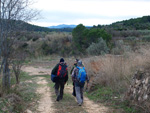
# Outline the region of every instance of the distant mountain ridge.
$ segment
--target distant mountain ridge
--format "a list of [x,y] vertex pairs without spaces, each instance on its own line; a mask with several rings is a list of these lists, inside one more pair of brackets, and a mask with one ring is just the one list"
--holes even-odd
[[[72,29],[76,27],[78,25],[75,25],[71,24],[73,25],[61,24],[59,25],[54,26],[50,26],[47,28],[56,29],[61,29],[68,28],[72,28]],[[85,26],[88,27],[93,27],[91,26]]]
[[[107,29],[111,28],[110,29],[122,30],[133,29],[138,30],[142,29],[140,30],[146,29],[150,30],[150,15],[141,17],[136,18],[132,18],[127,20],[118,21],[108,25],[100,25],[94,26],[96,25],[90,26],[84,26],[87,28],[93,28],[91,27],[98,28],[102,28]],[[47,28],[54,29],[61,29],[59,30],[64,29],[72,29],[72,30],[78,25],[72,25],[74,24],[70,25],[63,24],[55,26],[50,26]]]
[[[95,25],[91,26],[85,26],[85,27],[90,29],[90,28],[94,27],[92,28],[101,28],[108,29],[123,30],[131,30],[129,29],[141,30],[146,29],[150,30],[150,16],[142,16],[144,17],[134,18],[133,18],[126,20],[115,22],[109,25],[101,25],[93,26]],[[61,32],[72,32],[72,31],[77,25],[72,24],[70,25],[63,24],[55,26],[43,27],[35,25],[30,24],[26,22],[20,21],[16,21],[15,23],[19,30],[35,31],[48,32],[56,31]]]
[[48,28],[58,29],[69,28],[74,28],[78,25],[72,25],[60,24],[62,25],[50,26]]

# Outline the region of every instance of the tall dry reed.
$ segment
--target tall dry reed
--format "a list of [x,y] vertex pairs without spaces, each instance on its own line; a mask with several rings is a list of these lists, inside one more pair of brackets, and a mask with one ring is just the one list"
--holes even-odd
[[91,86],[97,84],[105,86],[108,86],[114,89],[126,88],[129,86],[130,82],[131,79],[136,69],[143,67],[148,64],[150,64],[150,47],[148,48],[142,48],[140,49],[136,52],[130,53],[126,53],[123,55],[113,55],[97,56],[84,59],[84,63],[88,73],[91,79]]

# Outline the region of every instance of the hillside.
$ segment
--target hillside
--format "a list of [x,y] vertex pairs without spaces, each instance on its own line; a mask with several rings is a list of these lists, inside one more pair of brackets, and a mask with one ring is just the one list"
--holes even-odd
[[[109,29],[120,30],[118,31],[123,30],[150,30],[150,16],[145,16],[138,18],[134,18],[127,20],[120,21],[113,23],[109,25],[103,25],[93,26],[95,28],[100,28]],[[21,27],[21,29],[29,31],[39,31],[50,32],[54,31],[59,32],[72,32],[72,30],[78,25],[69,25],[63,24],[55,26],[43,27],[35,25],[30,24],[25,22],[19,21],[17,23],[19,26],[19,30]],[[87,28],[91,28],[92,26],[84,26]]]
[[43,32],[54,32],[52,31],[59,32],[72,32],[73,28],[68,28],[70,27],[66,28],[53,28],[43,27],[31,24],[28,23],[23,21],[15,21],[13,20],[9,21],[5,20],[3,21],[5,24],[9,23],[14,24],[14,28],[19,30],[20,31],[28,31]]
[[34,25],[27,23],[24,22],[23,24],[24,28],[28,31],[39,31],[50,32],[54,30],[44,27],[42,27]]
[[150,16],[144,16],[140,18],[126,20],[119,22],[114,23],[111,25],[109,26],[113,27],[118,26],[125,28],[123,29],[133,29],[138,30],[142,29],[142,30],[146,29],[150,30]]
[[25,31],[23,30],[30,31],[38,31],[49,32],[53,31],[51,29],[44,27],[33,25],[23,21],[13,21],[13,20],[10,22],[15,24],[15,28],[21,30]]
[[50,27],[42,27],[34,25],[28,23],[24,23],[23,27],[24,26],[26,27],[24,28],[28,31],[39,31],[50,32],[54,31],[59,32],[72,32],[73,28],[77,27],[75,25],[69,26],[67,27],[66,25],[62,25]]
[[102,28],[108,29],[123,30],[150,30],[150,16],[144,16],[142,17],[136,18],[132,18],[128,20],[119,21],[111,24],[109,25],[101,25],[95,26],[93,27]]

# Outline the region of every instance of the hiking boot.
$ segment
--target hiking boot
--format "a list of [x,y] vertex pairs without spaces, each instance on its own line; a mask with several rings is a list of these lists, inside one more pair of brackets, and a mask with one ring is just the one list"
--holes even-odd
[[81,106],[83,104],[79,103],[78,102],[78,106]]
[[64,97],[59,97],[59,100],[62,100],[63,98]]
[[75,97],[77,96],[73,93],[71,94]]
[[57,101],[61,100],[60,99],[60,96],[57,96],[56,102]]

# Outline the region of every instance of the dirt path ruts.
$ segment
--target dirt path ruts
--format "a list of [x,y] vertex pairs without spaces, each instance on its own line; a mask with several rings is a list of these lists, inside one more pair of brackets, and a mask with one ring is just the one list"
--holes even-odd
[[[85,110],[86,111],[89,113],[108,113],[108,108],[101,104],[97,104],[90,100],[86,97],[84,95],[84,102],[82,106]],[[71,95],[72,93],[72,86],[70,85],[68,85],[64,88],[66,88],[66,92],[67,90]]]
[[[37,111],[37,113],[55,113],[55,109],[51,106],[53,106],[53,102],[51,98],[50,87],[47,86],[48,83],[47,82],[44,77],[37,77],[38,84],[42,86],[38,88],[37,91],[41,96],[41,97],[38,103],[39,103]],[[29,73],[29,75],[46,75],[50,73],[51,71],[50,69],[46,69],[41,67],[37,68],[31,67],[32,66],[28,67],[23,67],[23,68],[22,70]]]
[[[40,77],[38,77],[38,82],[39,80],[38,84],[40,84],[44,86],[39,88],[38,87],[37,92],[41,94],[42,96],[39,102],[38,113],[55,113],[55,109],[53,107],[53,103],[51,97],[50,88],[45,84],[48,84],[46,80],[44,78]],[[82,108],[83,108],[89,113],[109,113],[108,108],[101,104],[97,104],[90,100],[86,97],[84,95],[84,102],[82,106]],[[32,75],[39,75],[50,74],[51,70],[49,69],[43,68],[41,67],[35,68],[31,66],[29,67],[25,67],[24,66],[23,71],[31,73],[29,74]],[[71,85],[67,85],[65,88],[65,91],[69,92],[71,95],[72,91],[72,87]]]

